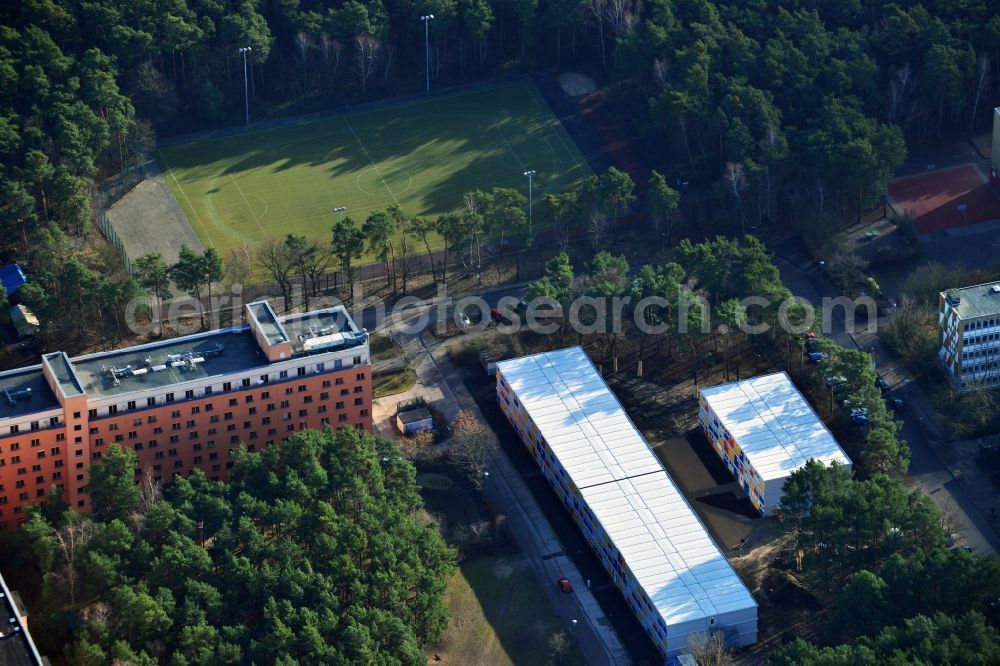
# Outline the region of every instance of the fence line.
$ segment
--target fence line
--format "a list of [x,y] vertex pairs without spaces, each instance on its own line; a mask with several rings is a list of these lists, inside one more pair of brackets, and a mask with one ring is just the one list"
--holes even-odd
[[123,243],[108,218],[106,212],[102,212],[98,220],[99,227],[104,234],[107,240],[122,256],[124,267],[131,276],[132,270],[130,258]]
[[130,258],[124,244],[114,229],[107,215],[107,211],[120,199],[141,182],[145,176],[143,168],[139,165],[128,166],[122,171],[106,179],[92,188],[92,218],[107,240],[121,255],[125,269],[131,276],[132,270]]

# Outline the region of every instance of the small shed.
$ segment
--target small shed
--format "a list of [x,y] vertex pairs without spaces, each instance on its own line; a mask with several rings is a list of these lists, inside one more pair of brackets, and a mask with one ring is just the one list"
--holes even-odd
[[479,358],[481,364],[488,376],[494,376],[497,371],[497,361],[486,351],[480,351]]
[[36,335],[39,328],[39,321],[34,313],[22,304],[18,304],[10,309],[10,313],[11,321],[21,339],[32,338]]
[[414,407],[397,413],[396,420],[397,427],[402,434],[407,435],[413,435],[420,432],[433,430],[433,416],[430,411],[426,406],[416,406]]
[[26,281],[26,275],[17,263],[0,267],[0,283],[4,288],[8,296],[14,294]]

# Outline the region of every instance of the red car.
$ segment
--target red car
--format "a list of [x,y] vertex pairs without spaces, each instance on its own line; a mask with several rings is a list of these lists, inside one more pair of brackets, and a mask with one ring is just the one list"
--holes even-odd
[[490,315],[492,320],[498,324],[509,324],[510,322],[497,307],[493,307],[490,311]]
[[561,577],[556,580],[557,585],[563,593],[572,593],[572,586],[569,580],[565,577]]

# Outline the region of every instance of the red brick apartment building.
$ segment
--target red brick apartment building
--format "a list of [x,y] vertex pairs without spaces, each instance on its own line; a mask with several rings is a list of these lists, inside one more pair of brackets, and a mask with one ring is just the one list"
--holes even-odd
[[279,318],[266,300],[245,305],[246,324],[109,352],[71,358],[61,351],[43,355],[41,365],[0,373],[0,530],[9,530],[24,521],[23,506],[43,502],[52,484],[61,488],[70,508],[89,511],[88,466],[99,462],[108,445],[115,443],[136,451],[140,471],[149,467],[156,479],[165,482],[198,467],[213,479],[225,480],[232,464],[230,452],[244,442],[251,451],[278,442],[299,430],[346,426],[371,429],[371,366],[367,331],[358,329],[343,306]]

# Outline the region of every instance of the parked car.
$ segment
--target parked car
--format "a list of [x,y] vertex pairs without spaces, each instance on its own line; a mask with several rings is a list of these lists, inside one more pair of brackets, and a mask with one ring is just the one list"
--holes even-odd
[[810,352],[808,355],[808,360],[812,363],[817,364],[823,361],[828,359],[828,354],[823,352]]
[[490,316],[493,321],[498,324],[509,324],[510,322],[497,307],[493,307],[490,311]]
[[515,308],[515,312],[523,317],[526,313],[528,308],[528,303],[523,300],[519,300]]
[[860,407],[852,409],[851,414],[851,418],[852,422],[858,425],[869,425],[868,410]]
[[556,580],[556,584],[563,593],[572,593],[572,586],[569,580],[565,577],[561,577]]
[[905,401],[901,398],[896,397],[888,400],[890,408],[896,411],[903,411],[906,405]]
[[462,312],[456,312],[455,316],[456,322],[460,330],[464,331],[472,325],[469,317],[466,313]]
[[876,385],[882,392],[886,392],[890,389],[890,385],[886,379],[880,375],[877,374]]

